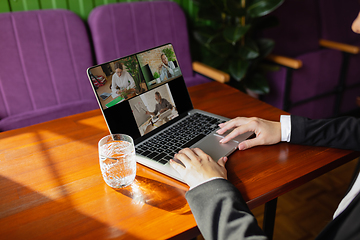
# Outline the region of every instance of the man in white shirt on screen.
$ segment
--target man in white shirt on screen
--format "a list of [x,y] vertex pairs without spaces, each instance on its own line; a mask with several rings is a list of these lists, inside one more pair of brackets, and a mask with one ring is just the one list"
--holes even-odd
[[161,59],[162,63],[159,65],[158,70],[160,73],[160,77],[161,81],[164,81],[165,79],[169,79],[173,77],[174,76],[174,72],[173,69],[175,69],[175,66],[173,62],[172,61],[168,61],[168,59],[165,54],[161,54]]

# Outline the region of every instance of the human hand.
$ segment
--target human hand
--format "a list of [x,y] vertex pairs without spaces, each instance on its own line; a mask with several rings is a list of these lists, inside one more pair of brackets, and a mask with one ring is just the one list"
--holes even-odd
[[[183,180],[191,187],[196,186],[214,177],[219,177],[227,179],[227,172],[225,168],[225,164],[227,160],[227,157],[221,157],[217,163],[208,155],[198,148],[193,149],[185,148],[180,151],[174,157],[175,160],[171,159],[170,164],[180,175]],[[180,161],[181,163],[176,162]]]
[[161,66],[166,67],[164,68],[169,69],[169,67],[165,64],[163,62]]
[[216,132],[219,134],[223,134],[227,131],[234,128],[235,129],[220,141],[222,143],[226,143],[235,137],[246,132],[253,132],[257,135],[255,138],[246,140],[242,142],[238,145],[239,150],[244,150],[255,146],[262,145],[270,145],[275,144],[281,141],[281,123],[262,119],[254,117],[252,118],[239,117],[218,125],[221,129]]

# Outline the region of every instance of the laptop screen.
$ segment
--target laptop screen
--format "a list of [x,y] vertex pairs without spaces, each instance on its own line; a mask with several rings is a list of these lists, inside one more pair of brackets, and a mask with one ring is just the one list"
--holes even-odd
[[167,44],[161,46],[95,66],[88,69],[87,73],[109,129],[111,133],[124,133],[133,137],[136,143],[147,135],[155,133],[175,121],[181,116],[193,108],[172,44]]

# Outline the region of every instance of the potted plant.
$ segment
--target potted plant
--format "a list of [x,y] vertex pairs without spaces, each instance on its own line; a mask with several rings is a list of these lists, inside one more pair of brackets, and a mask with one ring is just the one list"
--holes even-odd
[[267,26],[271,26],[275,21],[271,18],[265,19],[264,16],[270,13],[283,3],[284,0],[193,0],[198,6],[198,17],[194,32],[194,37],[203,47],[202,57],[201,61],[211,66],[222,70],[230,74],[231,78],[230,84],[244,91],[250,90],[258,94],[264,94],[269,92],[269,87],[266,79],[264,70],[268,70],[269,66],[264,63],[263,59],[272,51],[274,44],[272,40],[257,37],[258,31]]
[[177,60],[175,58],[175,54],[172,48],[164,48],[162,51],[165,55],[167,57],[168,61],[173,61]]
[[155,82],[160,83],[160,77],[159,73],[155,71],[153,75],[153,78],[157,81]]
[[128,93],[127,89],[126,91],[125,89],[123,92],[122,90],[121,96],[125,99],[127,99]]
[[142,92],[141,84],[142,82],[142,78],[141,78],[139,69],[137,61],[135,57],[129,57],[122,61],[121,61],[126,68],[129,73],[133,78],[135,83],[137,92]]

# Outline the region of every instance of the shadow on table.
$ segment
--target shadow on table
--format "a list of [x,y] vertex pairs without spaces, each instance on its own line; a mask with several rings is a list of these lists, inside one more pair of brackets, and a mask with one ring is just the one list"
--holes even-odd
[[110,239],[121,237],[125,239],[135,239],[137,238],[117,228],[101,222],[76,210],[69,199],[61,197],[54,200],[27,187],[4,177],[0,176],[1,195],[0,198],[0,235],[2,239],[74,239],[78,238],[87,239]]
[[133,183],[125,188],[117,189],[116,191],[129,197],[132,198],[135,204],[148,204],[166,211],[173,212],[180,214],[191,214],[190,209],[184,196],[185,196],[186,190],[181,189],[162,182],[145,177],[137,175]]

